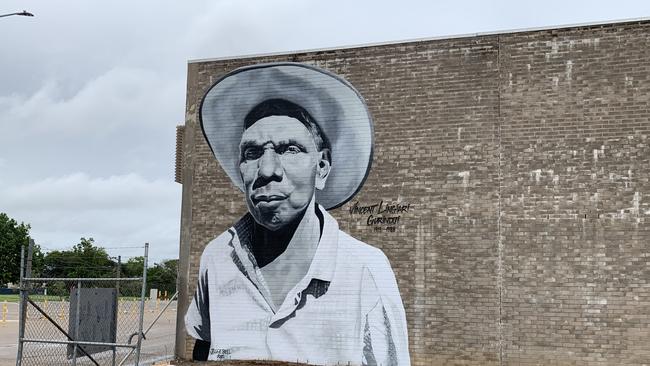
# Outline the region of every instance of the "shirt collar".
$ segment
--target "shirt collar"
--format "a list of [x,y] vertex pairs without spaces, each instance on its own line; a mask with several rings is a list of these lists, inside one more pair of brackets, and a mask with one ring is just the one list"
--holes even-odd
[[338,235],[339,231],[337,222],[321,205],[317,205],[317,208],[322,215],[324,222],[320,240],[306,277],[310,279],[313,278],[330,282],[333,278],[336,266],[336,262],[338,246]]
[[[321,205],[317,204],[317,208],[322,215],[323,219],[323,228],[317,249],[315,253],[306,276],[308,280],[314,278],[325,281],[331,281],[333,277],[336,265],[336,258],[338,246],[338,223]],[[251,237],[253,230],[254,220],[251,214],[247,213],[232,228],[238,238],[231,243],[234,249],[233,260],[242,273],[254,282],[251,272],[256,273],[259,269],[252,250],[252,242]]]

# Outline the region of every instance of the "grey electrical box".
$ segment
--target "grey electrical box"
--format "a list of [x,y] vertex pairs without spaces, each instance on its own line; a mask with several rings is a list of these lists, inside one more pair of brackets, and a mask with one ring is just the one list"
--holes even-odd
[[[77,340],[95,342],[116,343],[117,309],[117,292],[115,288],[81,288],[80,294],[79,331]],[[78,293],[77,289],[72,289],[70,299],[69,335],[75,340],[77,321],[77,299]],[[85,351],[89,354],[97,353],[112,350],[113,346],[81,345]],[[69,359],[73,357],[74,345],[69,344],[67,348],[67,355]],[[77,357],[85,356],[78,348],[77,353]]]

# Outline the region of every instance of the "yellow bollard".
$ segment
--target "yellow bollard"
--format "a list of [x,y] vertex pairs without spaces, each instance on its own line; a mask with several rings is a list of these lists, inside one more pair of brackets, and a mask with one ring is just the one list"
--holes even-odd
[[[47,309],[48,305],[48,299],[47,292],[45,292],[44,299],[44,308]],[[44,319],[44,317],[43,315],[39,313],[39,319]]]
[[6,299],[3,303],[2,310],[2,326],[5,326],[6,324],[8,310],[7,307],[7,302]]

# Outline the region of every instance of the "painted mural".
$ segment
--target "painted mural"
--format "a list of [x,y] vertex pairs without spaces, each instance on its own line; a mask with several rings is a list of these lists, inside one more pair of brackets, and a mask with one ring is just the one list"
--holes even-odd
[[[371,168],[373,148],[373,123],[363,99],[354,87],[342,78],[322,69],[298,63],[275,63],[256,65],[235,70],[220,78],[205,94],[200,109],[201,127],[214,155],[234,185],[242,191],[249,212],[207,245],[201,257],[197,289],[185,318],[187,332],[196,339],[194,360],[260,359],[303,362],[327,365],[410,365],[404,307],[390,263],[380,250],[343,232],[328,211],[350,201],[361,188]],[[372,207],[352,206],[356,213],[373,215],[389,206],[382,202]],[[410,206],[391,207],[396,221]]]

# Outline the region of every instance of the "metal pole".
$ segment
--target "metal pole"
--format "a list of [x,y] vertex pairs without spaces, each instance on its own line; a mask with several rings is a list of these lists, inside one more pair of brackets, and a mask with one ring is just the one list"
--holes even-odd
[[5,14],[0,15],[0,17],[5,17],[17,15],[20,16],[28,16],[32,17],[34,16],[33,14],[28,12],[24,10],[21,12],[17,12],[13,13]]
[[79,340],[80,322],[81,317],[80,314],[81,295],[81,291],[82,281],[78,279],[77,286],[77,290],[76,309],[74,342],[72,366],[76,366],[77,351],[78,345],[76,342]]
[[134,365],[138,366],[140,357],[142,338],[143,334],[142,332],[143,328],[144,314],[144,307],[146,288],[147,273],[148,259],[148,253],[149,243],[145,243],[144,256],[144,261],[142,281],[142,285],[141,296],[139,324],[138,335],[138,340],[135,361]]
[[137,277],[129,278],[125,277],[115,278],[106,277],[102,278],[75,277],[70,277],[52,278],[46,277],[40,278],[28,277],[24,277],[22,281],[31,282],[44,282],[63,281],[67,281],[69,282],[81,280],[87,282],[102,282],[100,281],[106,282],[111,281],[109,282],[122,281],[138,281],[142,279],[141,277]]
[[27,256],[27,260],[25,268],[26,277],[31,277],[32,262],[33,252],[34,240],[30,238],[29,240]]
[[19,287],[20,291],[19,316],[19,339],[17,357],[16,362],[16,366],[21,366],[22,362],[23,343],[24,333],[24,321],[25,319],[23,309],[25,308],[24,285],[23,279],[24,275],[24,269],[25,263],[24,252],[25,250],[24,245],[21,245],[21,251],[20,274],[20,283]]
[[[116,282],[116,311],[119,312],[119,308],[120,288],[120,284],[119,280],[117,281]],[[118,255],[117,262],[117,270],[116,277],[119,279],[121,275],[121,255]],[[116,362],[116,348],[117,347],[113,346],[112,351],[112,366],[115,366]],[[117,319],[114,320],[117,322]]]
[[116,283],[116,287],[118,298],[119,300],[119,280],[121,276],[121,255],[118,256],[117,267],[117,271],[116,278],[118,279]]
[[[27,313],[27,302],[29,298],[29,290],[31,286],[30,282],[25,282],[23,277],[23,283],[21,286],[21,300],[22,306],[21,310],[22,322],[22,334],[18,334],[20,338],[24,338],[24,334],[26,325]],[[32,261],[34,240],[29,237],[28,242],[27,258],[24,267],[24,277],[31,277]],[[23,350],[21,346],[20,353],[21,359]],[[21,276],[23,276],[22,269],[21,271]],[[20,252],[23,252],[22,248]],[[22,363],[22,359],[20,362]]]
[[110,346],[115,345],[116,347],[133,349],[137,346],[126,343],[116,343],[102,342],[82,341],[84,340],[77,341],[67,340],[69,341],[61,340],[44,339],[32,338],[27,338],[27,337],[23,339],[25,343],[36,343],[57,344],[61,344],[72,345],[76,343],[80,346],[79,348],[80,352],[82,349],[81,345],[96,346]]

